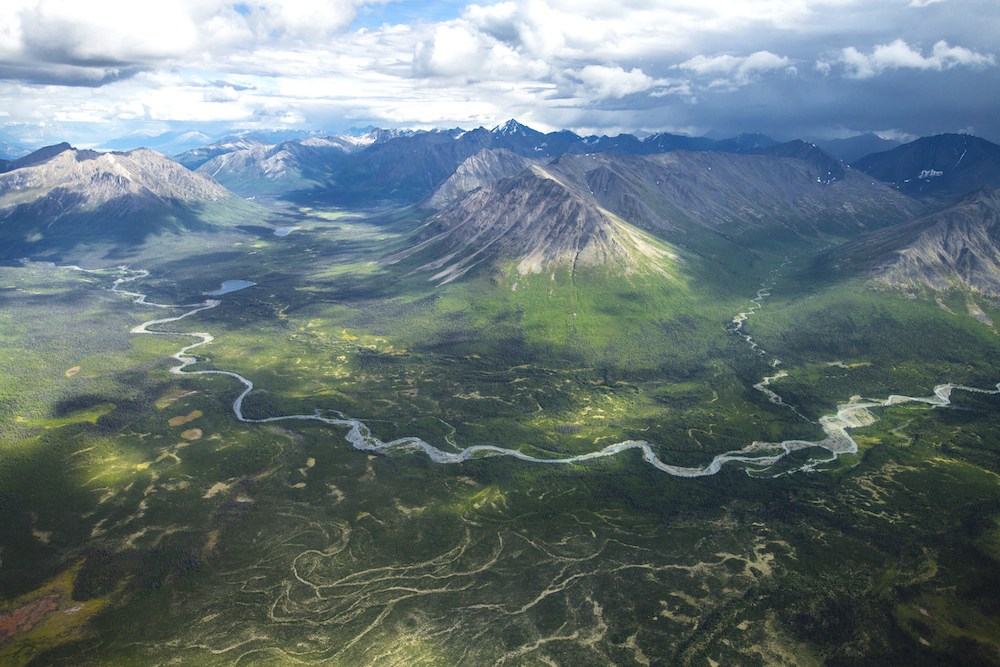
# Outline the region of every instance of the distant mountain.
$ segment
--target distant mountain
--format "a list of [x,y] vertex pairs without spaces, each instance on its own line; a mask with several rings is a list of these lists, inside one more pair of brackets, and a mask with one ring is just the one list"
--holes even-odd
[[542,141],[545,134],[520,123],[514,119],[510,119],[503,123],[493,128],[490,132],[498,137],[502,137],[510,141],[522,140],[530,145],[534,145]]
[[777,145],[779,142],[761,133],[745,133],[734,137],[716,141],[709,150],[741,154],[752,154],[762,149],[765,149]]
[[13,160],[24,156],[32,152],[21,143],[21,141],[14,137],[0,131],[0,160],[7,161]]
[[621,134],[614,137],[602,136],[590,136],[582,138],[568,147],[567,152],[578,154],[600,153],[609,152],[628,154],[644,154],[655,150],[633,135],[627,134]]
[[985,188],[968,195],[952,206],[909,222],[878,231],[827,253],[818,263],[818,269],[843,275],[869,275],[879,284],[893,288],[946,290],[952,288],[964,288],[1000,297],[1000,190]]
[[320,130],[313,130],[291,129],[244,129],[232,131],[219,140],[246,138],[257,140],[263,143],[274,145],[283,142],[304,140],[313,137],[325,136],[330,133]]
[[642,142],[645,150],[642,152],[666,152],[678,150],[701,151],[716,150],[719,143],[707,137],[694,137],[665,133],[655,133],[645,138]]
[[[513,174],[516,161],[495,154],[483,161],[470,163],[458,172],[465,161],[485,150],[506,152],[538,164],[577,155],[615,155],[648,156],[682,152],[721,153],[794,159],[807,166],[812,179],[824,185],[849,178],[845,164],[814,144],[799,141],[780,143],[762,134],[746,134],[723,140],[658,133],[641,140],[626,134],[610,137],[581,137],[569,131],[542,133],[512,119],[489,130],[481,127],[468,131],[459,129],[410,132],[373,130],[361,137],[312,137],[276,144],[250,144],[252,137],[224,141],[190,151],[178,158],[182,163],[212,177],[245,198],[260,195],[279,196],[303,202],[321,202],[339,205],[409,204],[421,202],[433,207],[443,207],[460,193]],[[851,215],[831,213],[830,220],[851,219]],[[806,211],[814,207],[801,203],[794,206]],[[641,199],[632,208],[642,209]],[[827,222],[821,221],[812,226],[823,227]]]
[[446,284],[480,265],[491,265],[501,261],[515,262],[518,274],[538,273],[554,265],[562,265],[575,271],[584,266],[624,273],[649,270],[664,271],[663,262],[669,253],[652,239],[598,206],[592,197],[560,179],[541,166],[532,165],[515,176],[483,186],[433,217],[419,232],[411,249],[387,260],[391,264],[414,256],[424,262],[416,270],[431,272],[430,280]]
[[253,135],[239,136],[228,137],[211,144],[197,147],[177,155],[174,159],[181,164],[193,171],[210,160],[218,156],[254,148],[265,147],[271,144]]
[[252,138],[239,142],[246,147],[227,152],[228,146],[211,146],[181,155],[180,159],[190,166],[196,164],[200,159],[214,153],[216,154],[196,168],[196,172],[210,177],[236,193],[246,196],[264,195],[327,187],[334,167],[344,161],[353,147],[338,141],[329,141],[312,138],[306,140],[286,142],[275,145],[255,143]]
[[814,141],[818,146],[835,157],[849,164],[869,155],[875,153],[888,151],[900,145],[900,142],[883,138],[873,133],[867,133],[848,138],[819,141]]
[[[334,179],[338,188],[357,193],[357,188],[371,188],[368,198],[379,193],[382,197],[411,202],[426,197],[444,184],[465,160],[484,149],[507,151],[537,163],[572,155],[611,153],[629,155],[644,155],[660,153],[666,149],[677,150],[677,146],[707,148],[719,144],[711,139],[656,135],[644,142],[630,135],[582,138],[569,131],[541,133],[514,120],[510,120],[488,131],[482,128],[460,133],[427,133],[398,138],[360,151],[344,163],[344,169]],[[722,144],[734,150],[773,152],[779,144],[761,135],[745,135]],[[828,181],[837,161],[812,147],[810,157],[825,168],[817,171],[817,177]],[[430,197],[433,206],[451,200],[449,195]],[[342,193],[330,192],[334,200],[344,201]],[[480,180],[484,182],[492,179],[482,177],[484,173],[480,164]]]
[[1000,187],[1000,146],[975,136],[960,134],[944,134],[921,138],[888,151],[867,156],[854,163],[853,167],[895,187],[900,191],[915,197],[949,200],[983,187]]
[[563,154],[573,145],[582,139],[571,131],[562,131],[545,134],[524,125],[511,118],[505,123],[494,128],[490,131],[494,136],[494,146],[530,157],[551,157]]
[[121,137],[104,142],[100,149],[111,151],[125,151],[140,148],[148,148],[167,155],[175,155],[209,143],[213,141],[213,137],[199,131],[188,130],[186,131],[172,131],[154,135],[138,134]]
[[0,257],[7,259],[25,256],[59,255],[79,245],[112,244],[118,246],[133,246],[159,234],[211,229],[218,224],[228,224],[259,212],[210,179],[191,172],[179,164],[152,150],[138,149],[125,153],[103,153],[74,149],[67,143],[45,148],[9,164],[5,173],[0,174]]
[[541,133],[512,120],[492,129],[423,131],[374,130],[360,137],[335,136],[322,139],[312,138],[266,147],[215,144],[179,156],[179,160],[211,176],[227,187],[244,196],[263,194],[285,194],[293,197],[318,198],[334,203],[349,205],[389,200],[408,204],[426,198],[447,180],[465,160],[484,149],[502,149],[533,160],[561,155],[581,138],[570,132]]
[[371,128],[366,132],[356,134],[352,133],[347,136],[361,138],[370,138],[370,144],[383,143],[398,138],[412,136],[417,133],[411,130]]
[[773,149],[782,144],[760,133],[744,134],[730,138],[718,140],[707,137],[695,137],[666,133],[654,133],[641,140],[631,134],[621,134],[614,137],[585,137],[569,147],[567,152],[576,153],[601,153],[606,152],[636,155],[646,155],[678,151],[707,152],[721,152],[741,154],[774,154]]
[[20,145],[0,140],[0,161],[4,162],[8,162],[24,156],[30,153],[30,151]]

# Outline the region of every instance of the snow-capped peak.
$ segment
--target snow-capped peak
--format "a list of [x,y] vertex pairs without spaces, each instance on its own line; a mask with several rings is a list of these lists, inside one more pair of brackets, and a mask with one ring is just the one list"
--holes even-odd
[[522,136],[536,133],[536,131],[520,123],[514,119],[510,119],[502,125],[498,125],[491,130],[492,133],[504,136],[513,136],[518,135]]

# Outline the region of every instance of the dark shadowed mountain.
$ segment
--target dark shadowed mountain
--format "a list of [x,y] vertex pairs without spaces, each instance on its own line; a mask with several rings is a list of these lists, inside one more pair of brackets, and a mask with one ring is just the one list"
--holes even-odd
[[0,252],[5,259],[46,254],[58,255],[79,245],[109,244],[131,246],[159,234],[211,229],[216,225],[243,222],[259,213],[255,207],[235,196],[210,179],[193,173],[165,156],[147,149],[139,149],[124,153],[103,153],[73,149],[68,143],[45,148],[9,164],[6,173],[0,174]]
[[867,133],[848,138],[828,140],[818,140],[814,142],[825,151],[849,165],[873,153],[884,152],[899,146],[900,142],[883,138],[873,133]]
[[1000,190],[985,188],[968,195],[952,206],[909,222],[878,231],[829,252],[819,260],[818,268],[843,275],[870,275],[878,284],[896,288],[946,290],[952,288],[964,288],[991,295],[1000,295]]
[[808,151],[805,159],[767,155],[741,155],[729,153],[680,151],[646,156],[595,155],[564,156],[550,166],[553,172],[569,182],[584,183],[600,205],[639,227],[663,234],[694,225],[738,235],[769,229],[780,229],[810,236],[825,234],[849,236],[912,218],[925,210],[919,203],[847,168],[840,180],[828,179],[830,164]]
[[734,137],[716,141],[709,150],[742,154],[751,154],[770,147],[777,145],[779,142],[761,133],[745,133]]
[[77,151],[68,143],[65,142],[41,148],[23,157],[7,162],[0,168],[0,172],[6,172],[31,166],[45,162],[62,153],[69,150],[73,150],[82,158],[92,157],[100,154],[94,151],[85,150],[81,151]]
[[810,165],[815,171],[818,181],[826,184],[845,178],[846,174],[845,167],[841,161],[821,149],[814,144],[798,140],[794,140],[789,142],[764,146],[744,152],[745,154],[760,155],[798,159]]
[[960,134],[944,134],[922,138],[888,151],[866,156],[851,166],[893,186],[900,191],[915,197],[949,200],[983,187],[1000,187],[1000,146],[975,136]]

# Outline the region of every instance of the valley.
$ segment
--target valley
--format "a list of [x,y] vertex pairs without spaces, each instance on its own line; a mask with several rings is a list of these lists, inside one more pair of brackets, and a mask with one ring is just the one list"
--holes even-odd
[[[960,224],[929,216],[926,205],[849,172],[826,184],[802,157],[705,153],[625,157],[574,155],[541,165],[480,155],[431,207],[410,199],[365,208],[290,197],[271,209],[244,201],[202,225],[158,229],[122,245],[56,241],[30,260],[0,265],[0,428],[5,446],[0,461],[0,661],[12,664],[441,664],[994,664],[999,649],[1000,389],[1000,304],[979,279],[991,270],[937,253],[933,276],[920,268],[898,283],[882,277],[882,248],[929,247],[925,229],[978,230],[992,199],[964,206]],[[986,257],[992,232],[989,227],[966,247]]]

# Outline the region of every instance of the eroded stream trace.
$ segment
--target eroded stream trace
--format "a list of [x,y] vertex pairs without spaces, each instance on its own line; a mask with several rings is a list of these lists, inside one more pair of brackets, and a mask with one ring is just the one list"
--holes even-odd
[[[148,301],[146,294],[125,290],[122,286],[149,276],[149,271],[120,267],[110,290],[133,298],[134,303],[164,309],[189,308],[178,316],[149,320],[133,328],[130,333],[163,336],[185,336],[198,339],[171,355],[180,363],[169,370],[176,375],[223,375],[235,379],[245,387],[231,404],[234,414],[240,422],[259,424],[286,421],[312,421],[347,428],[346,440],[357,450],[380,453],[398,449],[420,449],[434,462],[446,464],[491,456],[507,456],[535,464],[563,465],[614,456],[627,450],[638,449],[648,464],[665,473],[680,477],[700,477],[718,473],[724,464],[734,462],[749,464],[745,472],[761,474],[790,453],[810,448],[827,450],[829,457],[812,460],[798,467],[775,475],[814,471],[818,466],[834,461],[841,455],[858,453],[858,445],[847,431],[874,423],[878,419],[869,409],[914,402],[939,407],[951,405],[951,393],[956,390],[993,395],[1000,394],[1000,382],[992,389],[983,389],[948,383],[935,386],[932,396],[918,397],[892,395],[882,400],[868,400],[855,395],[846,403],[838,405],[837,413],[821,416],[818,422],[826,437],[817,441],[789,440],[778,442],[755,441],[742,448],[717,455],[704,467],[684,467],[663,462],[654,451],[652,443],[641,440],[625,440],[593,452],[569,457],[548,459],[535,457],[517,450],[491,445],[473,445],[456,452],[444,451],[416,436],[407,436],[386,442],[375,437],[364,422],[335,411],[336,417],[326,417],[319,413],[275,416],[259,419],[248,418],[243,414],[242,403],[254,388],[253,382],[238,373],[222,370],[186,370],[199,361],[190,351],[213,342],[213,335],[206,332],[182,332],[150,329],[187,318],[220,305],[222,300],[212,299],[196,304],[159,304]],[[743,326],[770,293],[768,284],[759,290],[749,311],[740,313],[733,318],[733,330],[762,355],[766,354],[750,336],[743,331]],[[773,403],[787,406],[802,418],[807,419],[768,386],[779,374],[764,379],[754,387],[766,394]],[[91,273],[105,272],[70,266],[64,268]],[[781,364],[776,358],[771,366]]]

